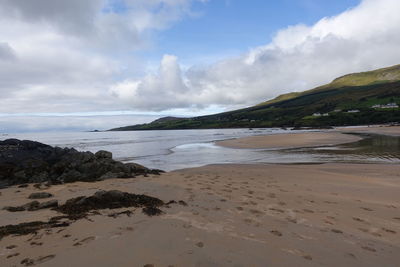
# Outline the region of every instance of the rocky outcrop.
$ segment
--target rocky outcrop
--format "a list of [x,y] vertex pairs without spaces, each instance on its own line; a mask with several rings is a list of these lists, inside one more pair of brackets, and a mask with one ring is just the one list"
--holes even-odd
[[4,141],[0,141],[0,186],[6,186],[19,184],[48,182],[52,184],[68,183],[78,181],[84,181],[88,182],[101,180],[109,178],[129,178],[137,175],[158,174],[163,171],[149,169],[141,165],[133,163],[124,163],[116,161],[112,159],[112,153],[107,151],[99,151],[94,154],[90,152],[80,152],[72,148],[66,148],[54,147],[41,143],[27,140],[9,139]]

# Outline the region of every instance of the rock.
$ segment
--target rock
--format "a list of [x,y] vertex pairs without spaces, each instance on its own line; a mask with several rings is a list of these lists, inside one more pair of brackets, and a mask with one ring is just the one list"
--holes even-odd
[[58,207],[58,201],[56,200],[48,200],[50,201],[43,202],[39,204],[38,209],[42,209],[51,208]]
[[52,147],[48,145],[37,142],[27,140],[9,139],[4,141],[0,141],[0,188],[12,185],[31,183],[41,183],[56,184],[80,181],[90,182],[112,178],[131,178],[137,175],[158,174],[162,172],[161,170],[152,170],[138,164],[130,163],[125,164],[112,159],[112,153],[104,150],[99,151],[94,154],[90,152],[80,152],[72,148],[66,148]]
[[40,203],[37,201],[34,201],[27,203],[24,205],[20,207],[22,207],[26,210],[30,211],[34,211],[39,209],[39,207]]
[[40,209],[53,208],[58,207],[58,201],[56,200],[52,200],[44,202],[41,203],[37,201],[33,201],[20,206],[13,207],[9,206],[2,208],[10,212],[29,211],[35,211]]
[[5,210],[6,210],[10,212],[14,212],[25,211],[25,208],[21,206],[15,207],[9,206],[7,206],[2,209]]
[[40,199],[53,197],[54,196],[50,193],[46,192],[38,192],[30,194],[28,198],[31,199]]
[[101,150],[95,153],[95,157],[98,159],[112,159],[112,153],[107,151]]

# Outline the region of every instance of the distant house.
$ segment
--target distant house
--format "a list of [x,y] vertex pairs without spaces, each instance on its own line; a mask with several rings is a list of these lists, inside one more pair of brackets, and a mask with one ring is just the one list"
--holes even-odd
[[399,107],[398,104],[394,103],[387,103],[389,104],[379,105],[381,104],[374,105],[371,107],[376,109],[379,108],[384,108],[382,109],[389,108],[397,108]]
[[311,116],[319,117],[323,115],[320,113],[312,113],[314,114]]
[[323,116],[329,116],[329,113],[325,113],[323,114],[321,115]]
[[354,110],[348,110],[347,113],[357,113],[361,111],[356,109]]

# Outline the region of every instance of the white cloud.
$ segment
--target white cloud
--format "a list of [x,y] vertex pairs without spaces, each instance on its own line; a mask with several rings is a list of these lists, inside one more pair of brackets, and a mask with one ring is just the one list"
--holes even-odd
[[183,81],[181,71],[175,56],[165,55],[162,60],[157,74],[150,74],[140,80],[126,80],[111,87],[110,91],[113,95],[134,106],[135,109],[154,110],[159,111],[174,108],[187,107],[190,100],[187,98],[191,96],[190,91]]
[[[166,64],[166,57],[161,61],[159,74],[150,75],[140,80],[127,80],[112,87],[113,94],[130,102],[133,109],[165,109],[177,107],[206,106],[211,104],[232,107],[238,105],[251,105],[290,91],[302,91],[328,82],[341,75],[353,72],[364,71],[400,63],[400,0],[364,0],[361,4],[336,16],[322,19],[312,26],[301,25],[290,26],[277,32],[271,43],[251,50],[247,53],[237,58],[228,58],[204,67],[193,67],[183,73],[181,79],[177,75],[181,72],[174,57],[171,64]],[[171,80],[165,78],[169,72]]]
[[18,0],[0,0],[0,92],[3,98],[0,112],[65,112],[76,111],[121,109],[121,102],[115,100],[109,93],[109,88],[115,79],[124,75],[126,64],[130,67],[129,72],[134,73],[144,65],[131,53],[149,45],[151,32],[166,28],[189,13],[191,0],[84,0],[36,0],[32,1]]

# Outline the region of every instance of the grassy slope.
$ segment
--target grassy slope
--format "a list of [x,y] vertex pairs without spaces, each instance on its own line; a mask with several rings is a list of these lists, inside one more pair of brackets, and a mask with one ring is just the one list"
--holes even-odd
[[[281,95],[276,98],[252,107],[213,115],[164,122],[130,126],[113,129],[114,130],[137,130],[215,128],[250,127],[307,126],[350,125],[379,123],[400,121],[400,110],[376,110],[369,108],[375,104],[385,104],[391,102],[400,103],[400,65],[368,72],[350,74],[337,78],[329,84],[299,93],[292,93]],[[359,113],[351,114],[343,112],[337,113],[331,112],[335,109],[360,109]],[[330,116],[317,118],[310,116],[316,112],[325,113],[330,112]]]

